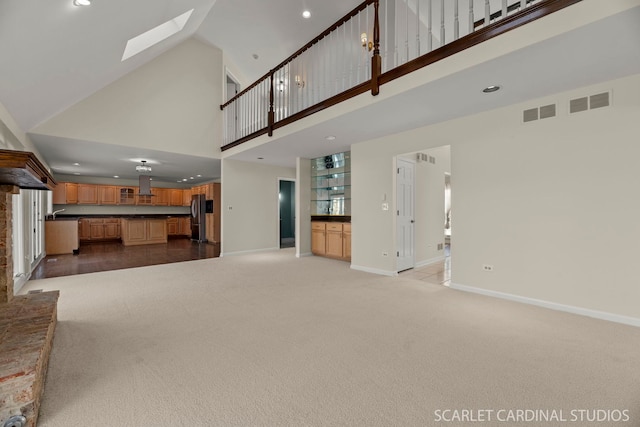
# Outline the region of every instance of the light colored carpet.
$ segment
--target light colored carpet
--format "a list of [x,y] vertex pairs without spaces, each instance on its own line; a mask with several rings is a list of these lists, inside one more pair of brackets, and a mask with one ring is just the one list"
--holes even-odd
[[[500,422],[495,419],[498,410],[561,411],[568,425],[640,425],[640,329],[457,291],[411,279],[383,277],[350,270],[347,263],[315,257],[296,259],[290,250],[31,281],[22,291],[60,289],[59,319],[38,426],[410,426],[498,425],[555,426],[558,422]],[[572,410],[628,410],[629,422],[570,422]],[[448,410],[495,410],[491,422],[462,423],[438,421],[438,414],[453,416]]]

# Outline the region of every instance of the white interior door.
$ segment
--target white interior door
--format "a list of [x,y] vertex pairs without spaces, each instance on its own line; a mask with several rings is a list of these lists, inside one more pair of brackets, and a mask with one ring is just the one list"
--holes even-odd
[[397,230],[397,271],[401,271],[414,268],[414,194],[415,164],[407,160],[397,159],[397,186],[396,190]]

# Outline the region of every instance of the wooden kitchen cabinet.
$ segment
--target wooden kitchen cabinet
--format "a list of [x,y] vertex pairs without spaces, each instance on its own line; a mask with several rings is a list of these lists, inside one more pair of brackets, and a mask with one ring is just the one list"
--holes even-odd
[[179,218],[175,217],[173,218],[168,218],[167,221],[167,234],[170,236],[175,236],[179,234],[178,232],[179,228]]
[[94,184],[78,184],[78,204],[98,204],[98,186]]
[[179,220],[179,234],[185,236],[191,236],[191,221],[190,217],[181,217]]
[[183,190],[181,189],[169,189],[169,205],[172,206],[182,206],[183,204]]
[[153,198],[153,205],[158,206],[169,206],[169,192],[167,188],[163,188],[153,187],[151,191],[153,195],[152,200]]
[[117,204],[118,200],[118,188],[114,186],[104,185],[98,185],[98,203],[102,205],[113,205]]
[[311,221],[311,248],[313,254],[343,260],[351,260],[351,223],[329,222]]
[[167,219],[151,219],[123,218],[121,224],[121,231],[122,241],[125,246],[150,244],[163,243],[167,243]]
[[109,240],[113,240],[120,239],[120,219],[116,218],[109,219],[104,219],[104,238]]
[[325,255],[326,251],[326,236],[325,238],[326,230],[326,223],[322,222],[311,222],[311,249],[313,254],[318,255]]
[[118,205],[134,205],[136,202],[135,189],[132,187],[119,187],[119,192]]
[[102,219],[90,219],[90,240],[105,240],[104,229],[104,223]]
[[80,218],[78,222],[79,233],[79,240],[83,241],[90,240],[91,232],[91,220],[86,218]]
[[61,182],[54,188],[52,196],[52,204],[78,204],[78,183],[73,183]]
[[191,199],[192,193],[191,189],[184,189],[183,192],[183,202],[182,206],[185,206],[190,207],[191,205]]

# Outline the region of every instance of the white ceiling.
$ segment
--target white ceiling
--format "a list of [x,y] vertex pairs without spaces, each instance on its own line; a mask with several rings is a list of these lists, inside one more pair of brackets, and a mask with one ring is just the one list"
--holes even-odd
[[[248,80],[261,76],[358,4],[361,0],[94,0],[89,8],[74,7],[71,0],[28,1],[23,0],[1,0],[0,5],[0,100],[23,130],[29,130],[192,36],[222,48]],[[294,166],[296,156],[312,157],[348,149],[349,144],[378,136],[606,80],[640,72],[640,7],[621,15],[609,18],[455,75],[283,138],[274,138],[272,142],[234,157],[253,161],[264,156],[265,162]],[[71,155],[94,176],[137,178],[130,159],[160,159],[167,167],[158,168],[158,178],[168,181],[188,178],[200,168],[208,168],[207,178],[219,177],[219,161],[114,145],[36,135],[31,135],[38,149],[56,173],[74,173],[65,168]],[[192,8],[196,9],[184,30],[148,50],[121,63],[120,59],[127,40]],[[503,90],[491,96],[481,94],[478,89],[495,82],[504,86]],[[313,12],[310,21],[300,17],[304,8]],[[339,138],[329,146],[324,136],[335,134]]]

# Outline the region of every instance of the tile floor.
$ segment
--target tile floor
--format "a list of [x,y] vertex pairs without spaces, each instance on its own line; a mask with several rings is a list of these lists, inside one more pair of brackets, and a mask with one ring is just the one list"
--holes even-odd
[[414,278],[428,283],[449,286],[451,282],[451,264],[450,249],[449,245],[446,245],[445,250],[445,260],[422,267],[409,270],[399,273],[403,277]]

